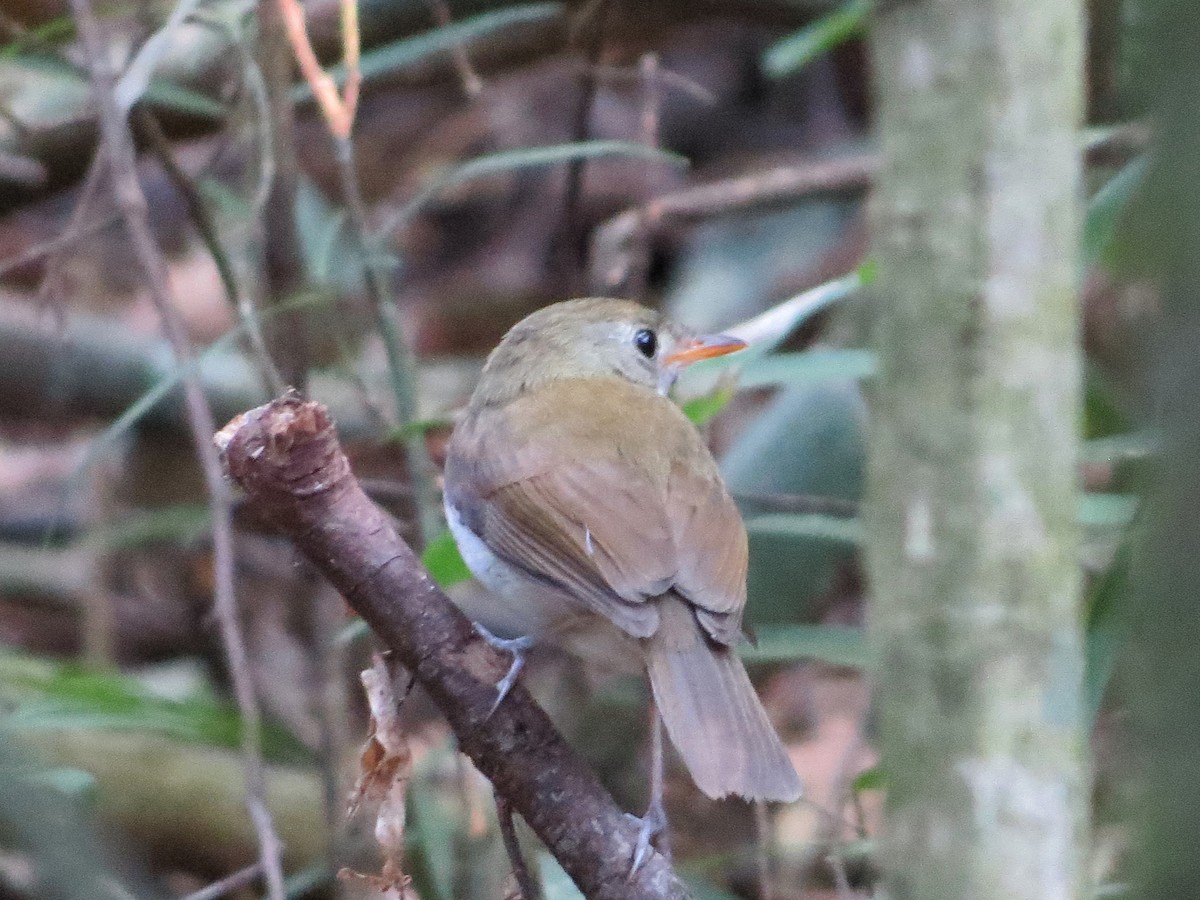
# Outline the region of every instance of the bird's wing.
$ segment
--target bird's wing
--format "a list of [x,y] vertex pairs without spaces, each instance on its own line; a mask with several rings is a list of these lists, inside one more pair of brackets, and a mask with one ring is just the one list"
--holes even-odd
[[[528,399],[537,409],[510,409],[501,415],[525,425],[520,432],[505,425],[489,427],[489,446],[473,448],[477,458],[473,489],[481,499],[471,525],[495,553],[530,573],[559,586],[634,636],[649,637],[658,628],[658,610],[646,600],[673,590],[688,601],[708,635],[726,645],[737,640],[745,597],[746,539],[741,520],[697,431],[671,402],[641,388],[620,386],[623,396],[613,396],[613,382],[603,384],[611,402],[594,403],[596,385],[581,380],[550,385]],[[653,426],[630,428],[630,423],[654,422]],[[561,453],[564,446],[572,447],[570,458]]]

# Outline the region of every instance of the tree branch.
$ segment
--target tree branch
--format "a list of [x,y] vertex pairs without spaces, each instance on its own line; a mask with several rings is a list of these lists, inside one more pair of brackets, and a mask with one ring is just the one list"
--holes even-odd
[[629,872],[638,833],[637,825],[618,808],[589,767],[574,754],[524,688],[518,685],[494,713],[489,715],[497,683],[509,661],[482,641],[425,572],[413,552],[398,537],[388,517],[369,500],[355,480],[323,406],[290,395],[237,417],[216,436],[226,472],[246,491],[248,507],[286,534],[334,585],[425,688],[446,717],[463,750],[509,804],[521,814],[588,898],[684,898],[687,890],[657,852],[630,880]]

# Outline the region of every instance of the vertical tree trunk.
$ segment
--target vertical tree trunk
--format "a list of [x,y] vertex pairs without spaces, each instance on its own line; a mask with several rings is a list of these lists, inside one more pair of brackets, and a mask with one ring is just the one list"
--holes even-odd
[[1069,898],[1081,895],[1087,794],[1081,705],[1082,648],[1075,520],[1080,367],[1076,315],[1080,185],[1077,133],[1082,105],[1082,15],[1079,0],[914,0],[881,4],[872,29],[882,171],[874,201],[879,382],[872,413],[868,561],[872,590],[871,627],[879,662],[879,702],[889,797],[882,855],[890,900]]

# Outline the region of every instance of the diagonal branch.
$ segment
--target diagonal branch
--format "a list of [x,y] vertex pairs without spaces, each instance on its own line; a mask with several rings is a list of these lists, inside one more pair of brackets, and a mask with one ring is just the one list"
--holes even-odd
[[389,518],[368,499],[353,476],[324,406],[290,395],[237,417],[215,438],[227,473],[246,491],[248,507],[287,536],[334,585],[427,690],[452,727],[461,747],[505,801],[521,814],[587,897],[629,900],[686,897],[686,889],[657,852],[630,879],[629,872],[639,827],[615,805],[590,768],[573,753],[523,687],[515,687],[494,714],[490,714],[496,685],[509,663],[474,633],[469,622],[432,582],[412,551],[398,537]]
[[240,629],[234,589],[231,498],[209,438],[214,426],[212,414],[192,363],[193,353],[183,321],[173,303],[166,262],[149,227],[146,199],[137,177],[135,152],[128,124],[114,96],[115,80],[102,32],[89,0],[71,0],[72,11],[85,47],[92,83],[98,104],[103,146],[110,172],[114,196],[168,339],[181,369],[188,420],[212,509],[215,608],[243,723],[242,749],[245,768],[247,806],[258,837],[270,900],[281,900],[285,897],[278,839],[265,804],[265,781],[260,742],[261,719],[252,683],[245,644]]

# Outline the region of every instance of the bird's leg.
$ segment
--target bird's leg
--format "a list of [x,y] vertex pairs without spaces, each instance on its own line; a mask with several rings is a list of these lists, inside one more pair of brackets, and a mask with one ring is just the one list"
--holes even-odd
[[511,639],[500,638],[476,621],[473,625],[474,630],[491,646],[500,651],[509,653],[513,658],[506,675],[496,684],[497,696],[488,714],[489,718],[493,714],[515,683],[524,666],[526,653],[532,646],[535,640],[530,635]]
[[651,748],[650,799],[646,812],[642,818],[630,817],[639,823],[640,828],[629,877],[634,876],[650,855],[652,842],[663,856],[669,860],[671,855],[663,797],[664,752],[662,734],[662,722],[656,705],[651,698],[650,707]]

